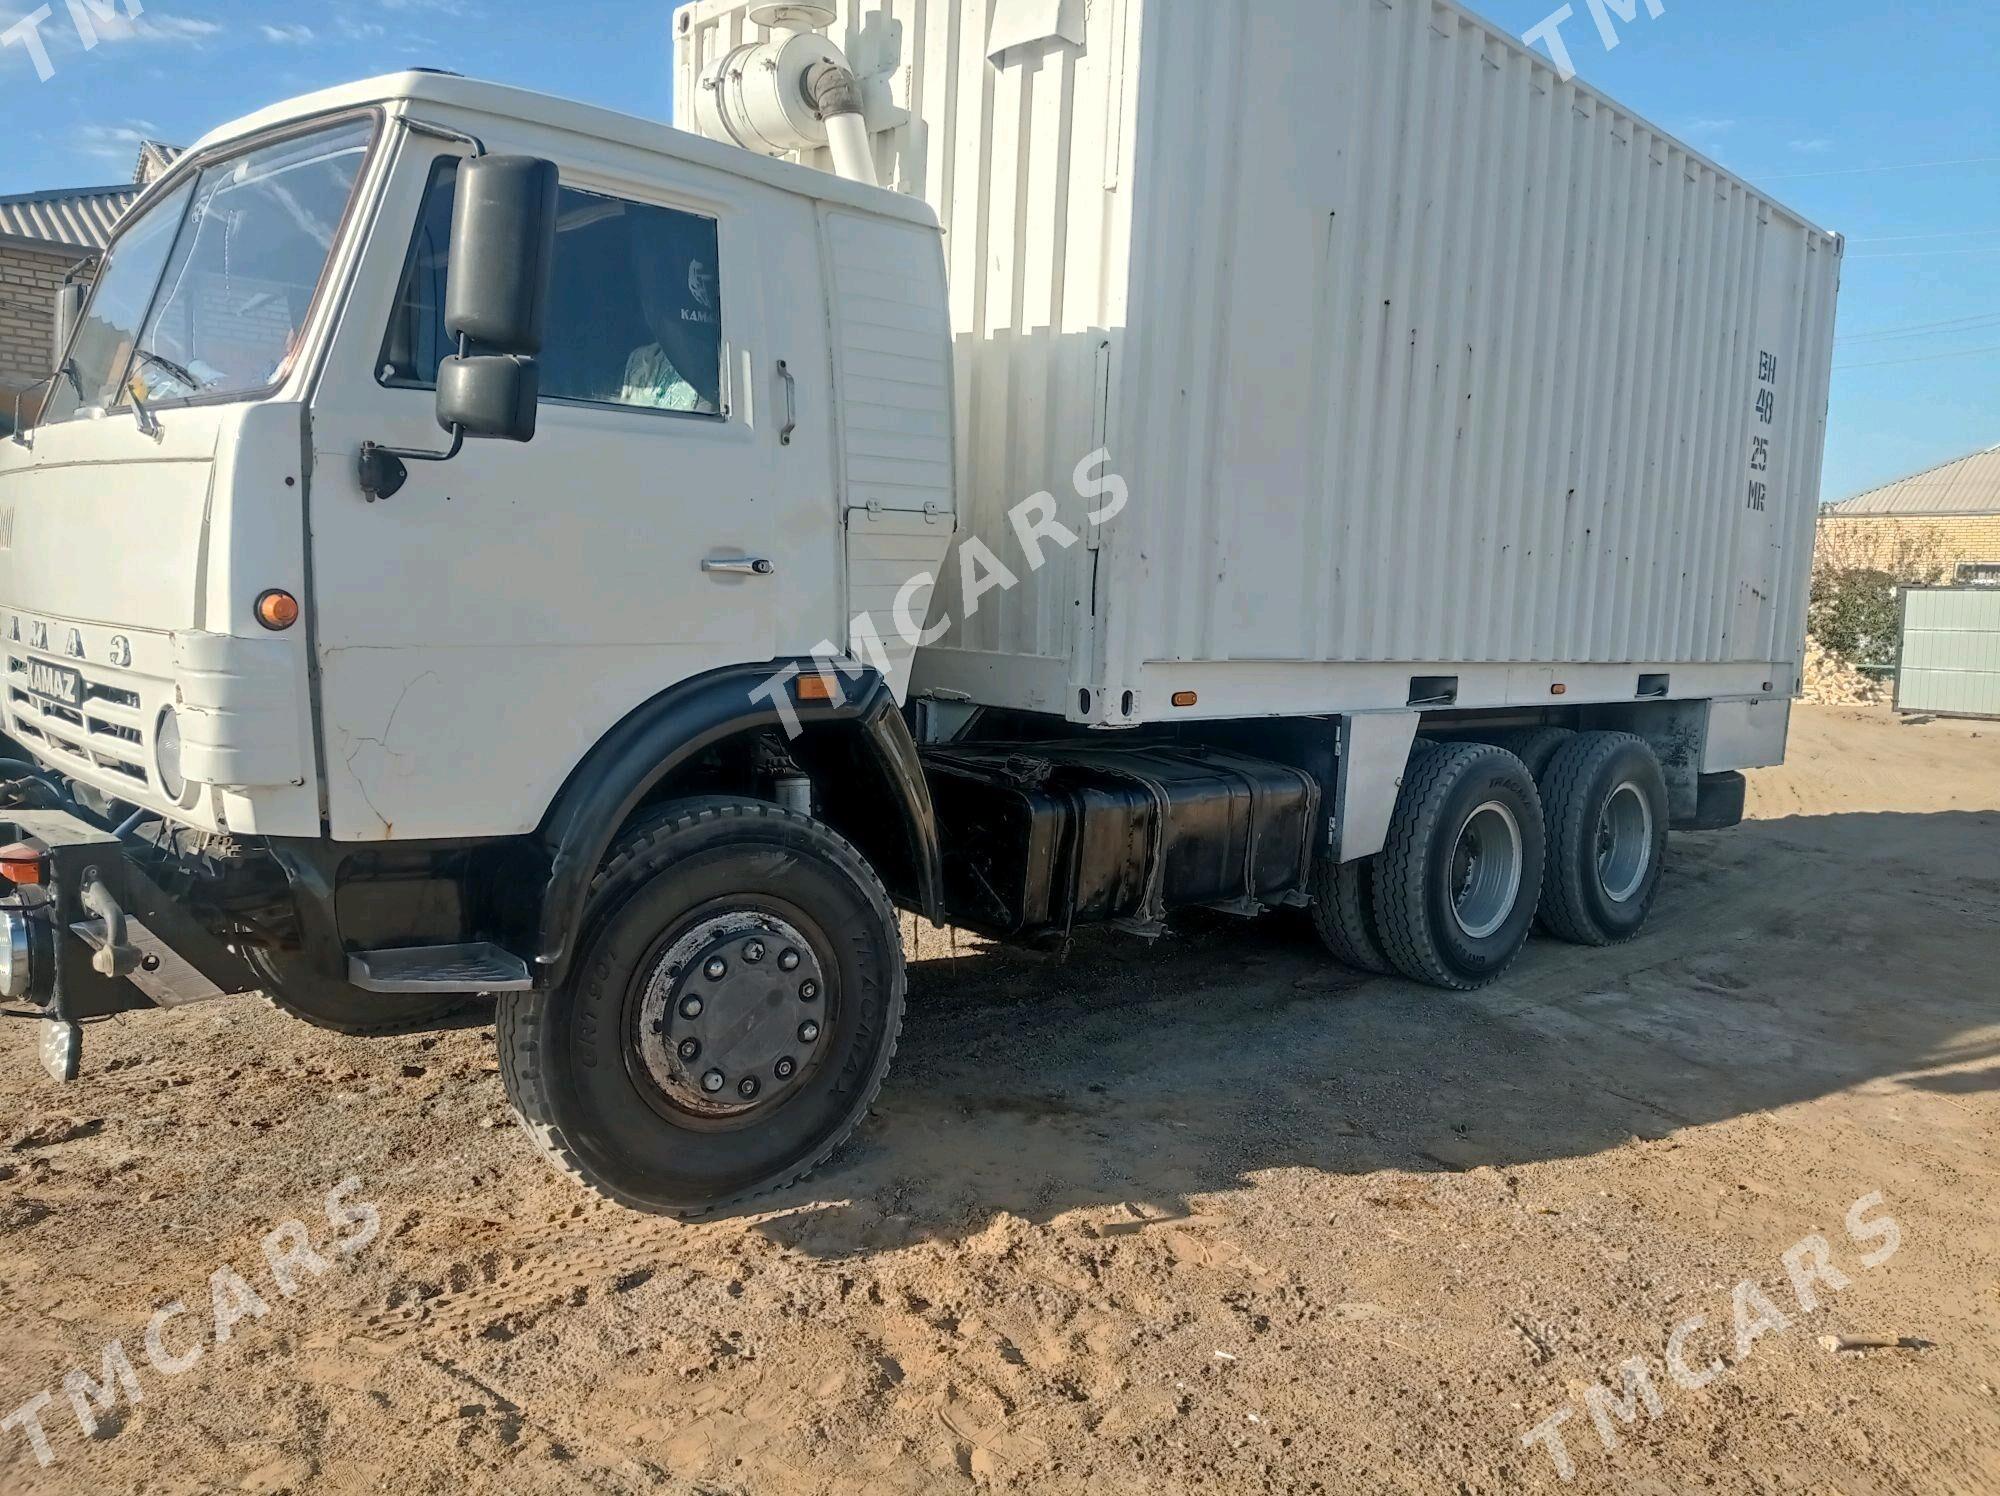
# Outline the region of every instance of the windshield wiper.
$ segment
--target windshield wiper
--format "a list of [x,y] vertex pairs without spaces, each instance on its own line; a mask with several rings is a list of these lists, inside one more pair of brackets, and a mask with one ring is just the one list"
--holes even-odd
[[[128,382],[127,393],[133,404],[136,417],[141,433],[157,441],[163,439],[163,429],[152,413],[142,392],[143,381],[135,374]],[[137,359],[161,369],[186,388],[189,396],[198,393],[202,386],[199,380],[191,371],[157,353],[141,349],[136,352]]]
[[203,386],[202,381],[187,368],[155,352],[140,349],[136,356],[142,361],[160,368],[186,387],[190,395],[198,393]]

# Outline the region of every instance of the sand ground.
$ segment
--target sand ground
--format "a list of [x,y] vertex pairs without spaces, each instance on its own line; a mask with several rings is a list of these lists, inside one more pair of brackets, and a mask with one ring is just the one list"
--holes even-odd
[[[484,1026],[403,1041],[340,1041],[247,1002],[127,1018],[91,1029],[83,1084],[47,1083],[25,1022],[0,1031],[0,1414],[46,1391],[47,1468],[18,1428],[0,1435],[0,1489],[10,1492],[936,1492],[987,1486],[1061,1492],[1497,1492],[1524,1489],[1890,1493],[2000,1492],[2000,724],[1901,724],[1879,710],[1801,708],[1790,767],[1753,776],[1753,822],[1732,833],[1678,837],[1658,919],[1643,941],[1607,954],[1538,942],[1503,985],[1467,998],[1344,974],[1289,924],[1200,923],[1157,947],[1096,939],[1060,966],[930,934],[914,965],[903,1053],[876,1115],[837,1161],[768,1211],[689,1227],[623,1214],[547,1172],[510,1123]],[[137,1382],[84,1438],[62,1378],[77,1367],[97,1378],[116,1339]],[[1645,1356],[1659,1414],[1636,1395],[1605,1448],[1585,1394]],[[326,1269],[296,1257],[283,1295],[260,1244],[293,1218]],[[1783,1254],[1817,1234],[1845,1288],[1808,1280],[1806,1313]],[[1562,1409],[1572,1483],[1523,1435]],[[1825,1333],[1911,1337],[1919,1348],[1832,1355]],[[146,1358],[148,1318],[173,1300],[160,1359],[201,1358],[171,1377]],[[345,1178],[380,1219],[329,1217],[324,1197]],[[1679,1386],[1663,1362],[1670,1334],[1699,1314],[1679,1347],[1700,1388]],[[1737,1347],[1736,1298],[1766,1332]]]

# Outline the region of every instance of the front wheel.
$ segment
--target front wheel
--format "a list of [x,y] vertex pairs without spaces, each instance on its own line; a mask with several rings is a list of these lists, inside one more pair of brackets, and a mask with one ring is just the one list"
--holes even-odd
[[575,963],[561,988],[503,999],[498,1032],[503,1080],[524,1126],[550,1161],[609,1198],[639,1210],[684,1217],[703,1215],[804,1178],[853,1132],[881,1088],[896,1047],[904,1005],[903,955],[895,911],[875,874],[852,846],[817,822],[764,803],[710,800],[670,806],[628,832],[594,884]]

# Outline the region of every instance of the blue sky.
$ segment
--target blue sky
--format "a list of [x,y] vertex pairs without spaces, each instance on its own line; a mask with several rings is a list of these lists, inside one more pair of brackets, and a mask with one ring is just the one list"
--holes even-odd
[[[1583,77],[1824,225],[1849,235],[1825,490],[1831,499],[2000,442],[2000,91],[2000,8],[1979,0],[1892,6],[1847,0],[1669,0],[1657,18],[1638,0],[1634,22],[1615,22],[1621,44],[1607,53],[1584,0],[1573,0],[1575,14],[1560,30]],[[503,0],[335,0],[279,5],[240,0],[151,0],[137,22],[103,25],[97,47],[84,51],[62,0],[50,0],[55,14],[42,26],[54,75],[42,82],[25,46],[0,50],[0,193],[119,180],[128,174],[142,136],[187,143],[216,123],[296,92],[412,64],[445,67],[663,118],[670,111],[670,6],[663,0],[571,0],[559,6]],[[1546,19],[1558,0],[1481,0],[1473,7],[1519,35]],[[41,0],[0,0],[1,32]]]

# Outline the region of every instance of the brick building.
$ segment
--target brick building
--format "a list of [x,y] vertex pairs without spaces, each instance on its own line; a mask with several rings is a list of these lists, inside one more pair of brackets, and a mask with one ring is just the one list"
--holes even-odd
[[1900,574],[1911,560],[1942,573],[1943,582],[2000,584],[2000,445],[1823,509],[1819,540],[1823,551],[1838,554],[1846,564],[1869,565]]
[[51,190],[0,197],[0,435],[12,432],[16,394],[32,389],[23,418],[31,420],[53,357],[54,295],[69,275],[89,275],[117,222],[143,189],[167,170],[180,152],[171,147],[145,142],[131,182],[115,186]]

